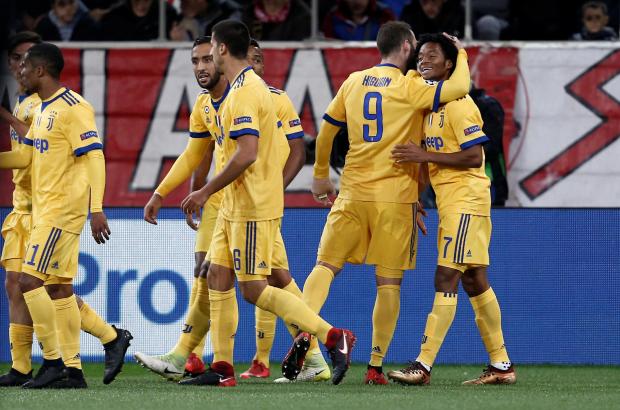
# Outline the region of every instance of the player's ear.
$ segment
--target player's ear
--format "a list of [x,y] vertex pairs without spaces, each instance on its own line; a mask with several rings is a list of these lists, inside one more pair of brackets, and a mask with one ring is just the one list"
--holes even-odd
[[447,70],[451,70],[454,66],[453,62],[451,60],[447,59],[446,60],[445,66]]

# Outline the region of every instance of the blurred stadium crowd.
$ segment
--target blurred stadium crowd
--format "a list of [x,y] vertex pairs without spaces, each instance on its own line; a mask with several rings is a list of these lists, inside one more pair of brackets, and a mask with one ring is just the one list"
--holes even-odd
[[[471,0],[472,32],[474,40],[617,40],[620,21],[620,3],[616,0],[594,1],[574,0]],[[157,39],[159,31],[159,0],[23,0],[9,3],[9,33],[25,30],[37,31],[46,41],[145,41]],[[166,4],[166,36],[171,41],[191,41],[203,34],[210,34],[212,26],[223,19],[231,18],[243,21],[250,28],[252,37],[262,41],[299,41],[311,37],[311,0],[168,0]],[[416,33],[445,31],[463,38],[465,27],[466,0],[318,0],[319,32],[323,38],[350,41],[374,41],[381,23],[399,19],[409,23]]]

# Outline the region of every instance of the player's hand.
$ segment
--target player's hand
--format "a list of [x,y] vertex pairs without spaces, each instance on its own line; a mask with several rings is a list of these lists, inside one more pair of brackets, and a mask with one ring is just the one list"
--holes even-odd
[[427,162],[427,152],[423,149],[417,145],[411,142],[406,143],[408,144],[396,145],[391,152],[392,156],[396,163],[407,163],[411,162],[418,163],[422,163]]
[[423,219],[427,217],[427,213],[423,206],[423,205],[419,200],[417,203],[417,208],[416,223],[418,228],[419,228],[423,235],[427,235],[427,228]]
[[144,220],[149,223],[157,225],[156,219],[159,211],[162,205],[162,198],[158,193],[154,193],[146,205],[144,209]]
[[453,36],[445,32],[442,32],[443,36],[447,38],[458,50],[464,49],[464,46],[456,36]]
[[0,119],[5,120],[3,121],[9,122],[12,116],[12,114],[2,106],[0,104]]
[[335,188],[331,181],[327,178],[321,179],[314,178],[312,184],[311,191],[315,200],[325,206],[331,206],[333,203],[329,196],[335,196],[336,192]]
[[106,215],[102,212],[96,212],[91,214],[91,218],[90,223],[93,237],[97,244],[103,244],[107,241],[109,241],[109,236],[111,235],[111,231],[108,225]]
[[200,189],[191,193],[183,200],[181,204],[181,208],[185,215],[190,215],[198,211],[205,204],[209,197],[209,195],[204,189]]
[[191,214],[187,214],[186,217],[186,222],[189,227],[195,231],[197,231],[199,226],[197,222],[194,219],[194,215],[198,221],[199,219],[200,221],[200,210],[196,212]]

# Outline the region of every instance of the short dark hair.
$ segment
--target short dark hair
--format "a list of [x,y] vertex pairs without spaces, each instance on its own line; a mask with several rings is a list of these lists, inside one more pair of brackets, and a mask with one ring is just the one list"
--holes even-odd
[[250,37],[248,28],[244,23],[234,20],[228,19],[220,22],[215,25],[212,30],[212,36],[220,43],[226,44],[229,51],[232,56],[238,59],[245,59],[250,45]]
[[257,40],[253,38],[250,38],[250,46],[257,47],[255,48],[260,48],[260,46]]
[[582,15],[585,14],[586,9],[600,9],[604,15],[608,15],[608,10],[607,6],[604,2],[600,1],[589,1],[583,5],[582,8]]
[[204,36],[199,36],[198,39],[197,37],[193,43],[192,48],[202,44],[209,43],[211,42],[211,36],[206,36],[206,35]]
[[384,24],[380,27],[377,37],[376,43],[382,57],[384,57],[399,49],[403,42],[412,38],[412,31],[410,25],[407,23],[399,21],[392,21]]
[[28,31],[22,31],[11,36],[8,40],[8,51],[10,55],[19,45],[26,43],[30,43],[39,44],[43,41],[40,35],[34,32]]
[[458,54],[458,50],[456,46],[446,38],[443,34],[439,33],[435,33],[431,34],[422,34],[419,39],[415,51],[415,55],[414,60],[417,67],[418,56],[422,46],[427,43],[435,43],[439,44],[441,48],[446,59],[452,61],[453,65],[452,69],[450,71],[450,75],[455,70]]
[[45,67],[45,69],[49,75],[56,79],[60,79],[60,74],[64,67],[64,59],[61,50],[54,44],[44,42],[35,45],[28,50],[27,59],[31,61],[33,65],[40,65]]

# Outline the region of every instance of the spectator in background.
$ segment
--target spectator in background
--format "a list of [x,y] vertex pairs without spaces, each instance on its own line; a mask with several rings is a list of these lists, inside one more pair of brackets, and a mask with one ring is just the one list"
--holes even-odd
[[181,19],[179,23],[175,25],[170,34],[172,40],[179,41],[192,41],[203,35],[211,35],[212,27],[217,23],[225,19],[230,19],[241,20],[241,6],[236,1],[230,0],[181,0],[180,4],[181,14]]
[[483,122],[483,128],[484,134],[490,139],[483,146],[485,157],[485,172],[491,181],[491,200],[493,206],[504,206],[508,196],[508,184],[506,175],[505,160],[503,146],[503,135],[505,114],[503,108],[497,99],[486,94],[485,90],[478,88],[472,83],[472,88],[469,94],[480,111]]
[[301,0],[255,0],[244,7],[242,15],[242,20],[247,26],[252,37],[258,40],[269,41],[300,41],[309,37],[311,33],[311,15],[309,7]]
[[573,34],[572,40],[583,41],[614,41],[618,39],[618,37],[612,28],[607,26],[609,19],[607,7],[605,3],[598,1],[589,1],[582,6],[582,20],[583,26],[580,32]]
[[339,0],[325,18],[322,29],[325,37],[330,38],[348,41],[372,41],[376,40],[377,34],[381,25],[396,18],[392,11],[385,5],[375,0]]
[[459,0],[414,0],[402,10],[401,19],[409,24],[416,35],[423,33],[446,32],[461,38],[464,33],[464,19],[465,11]]
[[[101,20],[102,32],[103,40],[114,41],[145,41],[157,39],[159,34],[159,19],[158,2],[154,0],[125,0],[124,2],[110,10]],[[170,39],[169,34],[178,17],[175,9],[166,2],[166,32]]]
[[508,28],[508,20],[509,4],[510,0],[472,0],[472,8],[474,24],[474,38],[479,40],[496,41],[502,39],[502,32]]
[[90,16],[87,9],[76,0],[52,0],[51,9],[38,23],[35,30],[42,37],[44,41],[93,41],[99,39],[99,26]]
[[113,7],[123,2],[121,0],[80,0],[86,6],[89,11],[90,17],[97,22],[100,22],[104,15],[108,13]]

